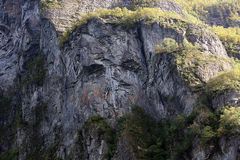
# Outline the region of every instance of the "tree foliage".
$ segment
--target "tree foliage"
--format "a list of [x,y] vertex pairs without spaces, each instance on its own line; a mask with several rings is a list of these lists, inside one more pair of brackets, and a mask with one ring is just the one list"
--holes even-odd
[[221,132],[223,134],[240,134],[240,107],[225,107],[223,110],[222,114],[220,118],[220,125],[219,132]]

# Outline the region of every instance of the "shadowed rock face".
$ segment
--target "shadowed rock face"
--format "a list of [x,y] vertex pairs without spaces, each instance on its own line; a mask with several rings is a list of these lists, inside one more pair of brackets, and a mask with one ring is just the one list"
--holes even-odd
[[20,64],[24,62],[19,60],[25,58],[24,54],[25,55],[35,55],[39,52],[40,26],[39,20],[40,20],[39,14],[38,1],[22,1],[1,1],[0,4],[1,9],[0,14],[0,34],[1,38],[0,43],[0,82],[1,82],[0,86],[1,90],[9,91],[10,88],[15,85],[14,82],[18,73],[22,70],[22,64]]
[[[79,132],[87,119],[95,115],[103,116],[115,128],[116,119],[130,112],[133,105],[142,106],[146,112],[156,119],[169,118],[178,114],[190,114],[195,106],[198,96],[180,75],[176,62],[176,57],[172,54],[157,54],[154,48],[166,38],[174,38],[179,44],[185,39],[200,46],[203,51],[203,55],[213,55],[224,58],[229,58],[221,42],[215,35],[208,33],[204,34],[204,30],[193,25],[189,25],[185,31],[179,31],[164,27],[157,23],[147,24],[143,21],[137,23],[130,28],[112,24],[106,24],[101,20],[95,19],[76,29],[62,48],[59,47],[56,28],[48,19],[40,17],[38,1],[29,0],[21,1],[0,0],[0,78],[0,85],[3,95],[9,95],[8,91],[12,91],[13,102],[9,111],[11,116],[0,117],[2,128],[8,127],[8,124],[15,124],[14,120],[10,122],[9,119],[19,119],[17,130],[11,131],[15,142],[7,143],[5,139],[0,145],[0,152],[16,147],[19,152],[18,159],[23,160],[36,156],[43,158],[45,152],[50,152],[63,159],[78,159],[84,154],[89,159],[101,159],[107,150],[106,141],[98,135],[98,130],[94,128],[81,131],[84,147],[79,142]],[[43,86],[32,83],[23,83],[24,76],[29,73],[29,63],[39,56],[43,56],[44,63],[41,67],[46,70],[46,75],[43,79]],[[131,150],[126,150],[128,143],[124,136],[117,143],[117,152],[112,159],[135,159],[134,155]],[[213,77],[219,72],[231,68],[230,63],[223,68],[216,66],[208,65],[209,70],[200,70],[204,82]],[[217,98],[214,102],[218,108],[223,104],[227,103],[228,99],[222,103]],[[228,155],[216,155],[221,159]],[[193,157],[201,152],[195,151]],[[71,2],[62,1],[67,4]],[[93,0],[93,4],[98,3]],[[233,151],[230,149],[228,153]]]

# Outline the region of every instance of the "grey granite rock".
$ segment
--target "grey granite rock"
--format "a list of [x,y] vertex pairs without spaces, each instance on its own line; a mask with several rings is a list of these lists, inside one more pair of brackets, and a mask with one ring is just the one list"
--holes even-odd
[[[179,73],[174,55],[165,53],[157,55],[154,48],[166,38],[173,38],[179,43],[187,39],[203,48],[203,54],[228,58],[225,49],[219,39],[213,34],[205,34],[202,29],[195,26],[189,25],[187,30],[179,31],[164,27],[159,23],[147,24],[143,21],[137,23],[130,28],[123,26],[105,23],[101,20],[95,19],[75,30],[61,49],[58,42],[57,30],[59,26],[54,26],[55,22],[40,16],[39,1],[35,0],[0,0],[0,89],[3,95],[14,94],[12,108],[9,112],[17,111],[15,118],[20,120],[16,130],[12,134],[13,145],[7,145],[6,141],[0,144],[0,153],[13,147],[19,150],[18,160],[24,160],[36,155],[43,159],[44,156],[57,157],[64,159],[80,159],[83,153],[88,156],[84,159],[102,159],[108,147],[103,138],[99,136],[94,128],[86,131],[82,130],[84,123],[92,116],[99,115],[107,119],[108,123],[114,128],[118,118],[130,112],[133,105],[139,105],[149,114],[156,119],[167,118],[180,114],[190,114],[195,106],[198,96],[184,80]],[[42,79],[42,85],[31,83],[23,83],[24,77],[29,74],[29,63],[41,54],[44,62],[40,68],[47,73]],[[132,151],[127,149],[129,144],[123,136],[117,143],[117,150],[112,159],[135,159]],[[226,159],[231,156],[237,157],[236,145],[231,141],[227,141],[222,146],[229,143],[226,154],[215,153],[218,159]],[[203,74],[207,80],[213,77],[223,70],[215,67],[211,73]],[[222,98],[214,100],[214,106],[219,107],[231,100],[227,94],[226,102],[222,102]],[[204,156],[203,151],[196,151],[193,157]],[[80,130],[82,134],[84,148],[79,142],[79,134]],[[57,17],[66,15],[61,13],[48,11]],[[75,3],[64,1],[70,9]],[[106,5],[93,0],[93,5]],[[1,117],[1,125],[8,123]],[[172,4],[177,11],[181,8]],[[66,13],[68,18],[70,14]],[[195,34],[199,32],[204,34]]]

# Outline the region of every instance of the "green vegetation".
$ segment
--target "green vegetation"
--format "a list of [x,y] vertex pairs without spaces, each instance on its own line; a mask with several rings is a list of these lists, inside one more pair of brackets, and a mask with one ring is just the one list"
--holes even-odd
[[168,119],[164,119],[158,122],[157,122],[146,114],[142,109],[137,107],[133,108],[132,112],[123,118],[120,123],[120,130],[121,134],[118,135],[124,136],[127,140],[138,159],[155,160],[175,159],[179,159],[183,158],[188,151],[192,147],[194,139],[199,139],[202,146],[211,144],[217,148],[218,141],[221,136],[226,135],[238,135],[240,132],[240,108],[233,108],[235,107],[226,108],[221,112],[216,113],[212,111],[207,107],[201,104],[190,116],[184,116],[180,115],[174,118]]
[[125,8],[116,8],[112,9],[98,9],[97,11],[89,13],[81,17],[81,20],[78,21],[68,30],[60,37],[60,44],[64,44],[68,39],[71,33],[78,27],[82,25],[87,23],[90,20],[96,18],[100,18],[104,19],[106,23],[113,23],[122,25],[126,25],[128,26],[140,21],[144,20],[147,23],[159,22],[160,24],[170,28],[178,29],[182,29],[183,28],[189,23],[197,24],[201,24],[201,21],[189,15],[183,16],[180,15],[174,12],[162,11],[161,9],[155,8],[139,8],[133,11]]
[[61,4],[58,0],[41,0],[41,9],[43,10],[57,8],[61,8],[62,7]]
[[221,26],[214,26],[210,28],[214,31],[212,32],[214,32],[218,35],[223,42],[226,42],[235,44],[239,44],[240,42],[240,28],[232,28],[234,27],[225,28]]
[[[125,8],[103,9],[99,9],[94,12],[91,12],[81,16],[77,22],[73,23],[71,27],[66,31],[63,34],[60,38],[60,44],[63,45],[68,39],[71,33],[77,28],[86,23],[90,20],[96,18],[104,19],[105,23],[112,23],[130,26],[135,23],[139,21],[144,20],[149,23],[158,22],[162,25],[171,28],[177,29],[181,29],[185,27],[186,23],[199,24],[203,25],[204,24],[200,19],[204,20],[205,15],[206,15],[211,7],[219,7],[219,9],[227,8],[231,11],[231,17],[228,18],[231,20],[238,20],[239,16],[238,12],[240,8],[240,3],[235,0],[210,0],[212,1],[206,0],[168,0],[178,4],[183,9],[181,14],[174,12],[164,11],[160,9],[156,8],[149,8],[154,6],[154,2],[158,2],[163,0],[133,0],[131,10]],[[211,29],[219,35],[221,39],[233,41],[238,43],[239,41],[238,28],[230,28],[226,29],[219,27],[213,27]],[[43,2],[43,6],[47,6],[49,7],[54,6],[60,2],[55,1],[45,0]]]
[[116,149],[116,133],[108,124],[105,119],[99,116],[95,116],[88,119],[83,128],[87,133],[91,130],[97,131],[98,136],[103,138],[107,144],[108,146],[108,152],[105,156],[106,159],[111,159],[111,156],[112,158],[114,154]]
[[46,73],[45,64],[45,60],[43,55],[37,55],[37,56],[31,59],[27,62],[26,67],[27,72],[22,78],[22,86],[31,85],[36,84],[38,86],[42,86],[45,78]]
[[8,150],[10,151],[0,154],[0,160],[17,160],[18,152],[15,150]]
[[201,145],[204,145],[210,143],[208,142],[212,142],[218,138],[218,133],[217,131],[219,127],[219,114],[217,113],[212,112],[209,108],[203,105],[197,108],[196,109],[189,118],[190,119],[192,119],[192,121],[190,125],[188,126],[196,137],[201,140],[200,141]]
[[219,94],[226,92],[224,91],[229,91],[233,90],[240,91],[240,66],[238,63],[233,69],[227,72],[220,73],[219,75],[214,78],[213,78],[207,82],[206,89],[208,94],[213,96]]
[[170,38],[165,38],[162,43],[161,43],[155,47],[155,52],[157,53],[161,53],[159,54],[164,53],[170,53],[175,52],[180,50],[180,48],[178,44],[174,39]]
[[[155,160],[176,159],[180,159],[184,157],[184,156],[192,146],[192,142],[196,139],[200,139],[200,145],[204,145],[203,146],[211,144],[217,148],[218,139],[224,135],[231,133],[235,134],[239,134],[239,108],[235,108],[228,112],[227,114],[225,109],[223,113],[215,113],[206,107],[202,106],[197,108],[190,116],[182,116],[180,115],[174,118],[168,120],[164,119],[158,122],[157,122],[146,114],[143,110],[137,107],[133,108],[132,112],[124,117],[121,121],[121,130],[120,128],[121,134],[120,135],[125,137],[127,140],[138,159]],[[224,133],[223,130],[223,124],[231,127],[231,129],[224,127]],[[234,132],[231,130],[235,128]]]
[[177,68],[180,74],[180,75],[187,83],[189,85],[193,88],[198,88],[203,86],[206,80],[204,81],[202,76],[197,73],[201,73],[201,71],[207,69],[212,66],[219,66],[219,68],[224,68],[224,65],[234,63],[232,59],[220,57],[215,55],[203,53],[200,47],[194,45],[185,40],[184,40],[183,44],[178,45],[171,40],[171,41],[166,44],[168,45],[160,45],[166,47],[161,47],[161,50],[157,48],[157,52],[168,51],[173,54],[176,58],[175,60],[176,62]]
[[230,12],[230,17],[227,17],[226,21],[235,21],[239,16],[238,12],[240,9],[240,1],[236,0],[171,0],[169,1],[175,2],[181,6],[183,8],[184,12],[192,15],[202,20],[206,20],[207,18],[207,16],[212,9],[216,9],[217,10],[221,13],[228,12]]
[[240,134],[240,107],[225,107],[223,110],[222,114],[220,118],[220,125],[219,132],[222,134],[234,134],[232,135]]
[[191,143],[194,137],[192,133],[187,129],[185,130],[187,122],[184,116],[179,116],[173,120],[164,120],[160,122],[157,122],[145,114],[143,110],[137,107],[138,108],[133,108],[132,113],[131,113],[125,117],[125,121],[122,122],[122,136],[126,137],[138,159],[146,159],[157,160],[174,159],[179,158],[184,155],[182,154],[186,151],[191,147]]
[[239,49],[238,49],[240,42],[240,28],[234,27],[236,28],[231,27],[227,28],[225,28],[221,26],[215,26],[211,27],[211,30],[217,34],[223,43],[228,53],[229,54],[234,56],[235,54],[239,54]]
[[219,5],[226,4],[230,5],[233,4],[239,6],[240,4],[238,1],[234,0],[226,0],[228,1],[224,0],[174,0],[172,1],[176,2],[182,6],[188,11],[191,11],[196,10],[194,11],[205,9],[203,8],[209,7],[215,5]]

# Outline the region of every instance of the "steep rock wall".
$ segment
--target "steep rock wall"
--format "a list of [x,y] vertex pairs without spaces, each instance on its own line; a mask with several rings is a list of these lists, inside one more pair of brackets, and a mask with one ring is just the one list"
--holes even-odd
[[[18,159],[23,160],[33,158],[43,159],[45,157],[53,158],[59,157],[63,159],[79,159],[83,153],[90,159],[97,159],[104,155],[106,143],[96,135],[97,131],[92,130],[82,131],[82,127],[87,119],[95,115],[99,115],[106,118],[113,128],[117,119],[131,110],[132,105],[140,105],[154,118],[159,119],[180,114],[190,114],[198,96],[184,80],[180,75],[173,54],[155,54],[155,46],[167,38],[172,38],[181,43],[185,39],[200,45],[203,50],[203,55],[211,55],[227,58],[226,51],[218,38],[211,34],[203,34],[203,36],[192,34],[192,30],[203,31],[197,27],[189,25],[187,30],[180,32],[170,28],[165,28],[157,23],[147,24],[143,21],[135,24],[132,28],[111,24],[107,24],[97,19],[89,21],[86,25],[80,27],[71,34],[70,38],[62,48],[59,47],[57,33],[54,25],[47,19],[40,16],[38,1],[0,1],[2,9],[1,18],[1,49],[0,54],[1,74],[0,78],[3,95],[8,95],[11,87],[13,100],[10,105],[9,116],[1,115],[1,126],[9,132],[3,134],[1,138],[11,133],[11,143],[8,139],[1,141],[1,153],[14,147],[18,152]],[[42,83],[35,83],[31,80],[23,83],[24,77],[29,74],[29,62],[36,62],[35,57],[43,56],[44,64],[40,67],[46,71],[46,76],[41,78]],[[124,138],[119,141],[115,159],[134,159],[134,153],[124,150],[129,143]],[[218,67],[208,74],[207,80],[219,72],[231,68],[228,64],[226,68]],[[13,131],[6,128],[10,124],[15,124],[17,119],[17,125]],[[84,140],[85,150],[79,142],[80,134]],[[225,159],[220,154],[220,159]]]

